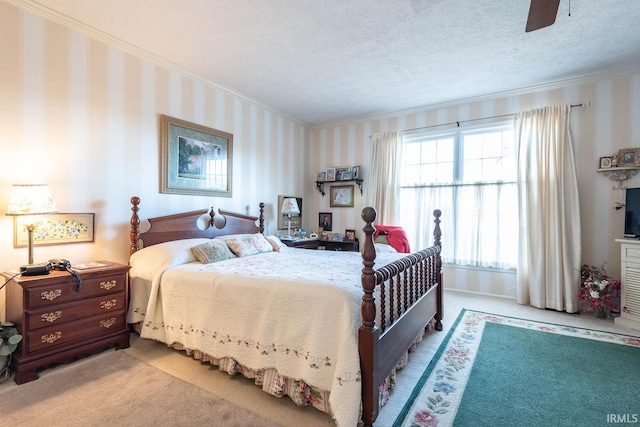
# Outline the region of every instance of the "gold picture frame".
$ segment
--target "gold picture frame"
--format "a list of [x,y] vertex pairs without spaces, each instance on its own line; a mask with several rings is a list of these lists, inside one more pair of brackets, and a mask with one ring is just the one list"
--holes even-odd
[[29,238],[27,226],[31,225],[35,226],[33,234],[33,246],[39,246],[76,243],[94,242],[95,213],[58,213],[53,214],[14,216],[14,248],[28,247]]
[[233,134],[163,115],[161,115],[160,122],[161,163],[160,167],[161,175],[161,193],[210,196],[215,197],[232,197]]
[[630,148],[626,149],[619,149],[617,156],[617,167],[640,167],[640,148]]
[[354,185],[344,185],[342,186],[334,186],[330,187],[330,207],[354,207]]

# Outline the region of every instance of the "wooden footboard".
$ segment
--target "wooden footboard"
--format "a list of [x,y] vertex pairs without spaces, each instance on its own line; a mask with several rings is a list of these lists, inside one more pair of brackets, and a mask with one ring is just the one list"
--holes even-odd
[[[365,238],[362,253],[364,267],[362,271],[362,285],[364,293],[361,306],[362,323],[359,329],[359,347],[362,382],[362,403],[363,407],[362,420],[365,426],[372,426],[377,417],[379,409],[379,387],[414,341],[433,319],[437,330],[442,330],[442,280],[440,210],[434,210],[434,244],[429,248],[409,255],[387,265],[373,269],[376,255],[372,236],[375,230],[372,224],[377,214],[373,208],[368,207],[362,210],[362,217],[366,224],[364,228]],[[376,294],[379,301],[380,311],[376,310]]]

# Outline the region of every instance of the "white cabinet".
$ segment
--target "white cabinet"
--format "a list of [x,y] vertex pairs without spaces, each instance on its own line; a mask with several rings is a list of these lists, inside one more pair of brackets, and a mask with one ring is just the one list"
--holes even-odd
[[615,318],[615,323],[633,329],[640,330],[640,240],[634,239],[616,239],[621,245],[621,310],[620,317]]

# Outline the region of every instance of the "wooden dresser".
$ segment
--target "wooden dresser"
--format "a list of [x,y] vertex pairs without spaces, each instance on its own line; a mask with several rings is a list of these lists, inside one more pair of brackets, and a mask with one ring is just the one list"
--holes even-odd
[[[127,281],[128,265],[102,261],[109,266],[78,271],[81,279],[81,286],[78,291],[76,277],[65,271],[54,271],[47,275],[14,278],[6,286],[7,320],[13,323],[24,337],[12,359],[12,368],[15,373],[15,382],[21,384],[39,378],[36,370],[60,363],[66,363],[86,355],[98,352],[113,345],[121,349],[129,347],[130,332],[126,324],[126,315],[128,296]],[[14,274],[6,272],[2,274],[6,280]]]

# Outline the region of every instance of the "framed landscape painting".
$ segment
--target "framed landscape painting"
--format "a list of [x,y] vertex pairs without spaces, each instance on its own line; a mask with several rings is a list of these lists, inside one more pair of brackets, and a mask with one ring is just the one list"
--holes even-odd
[[228,133],[161,114],[161,133],[160,137],[161,149],[161,193],[210,196],[215,197],[232,197],[232,170],[233,158],[232,153],[233,135]]

